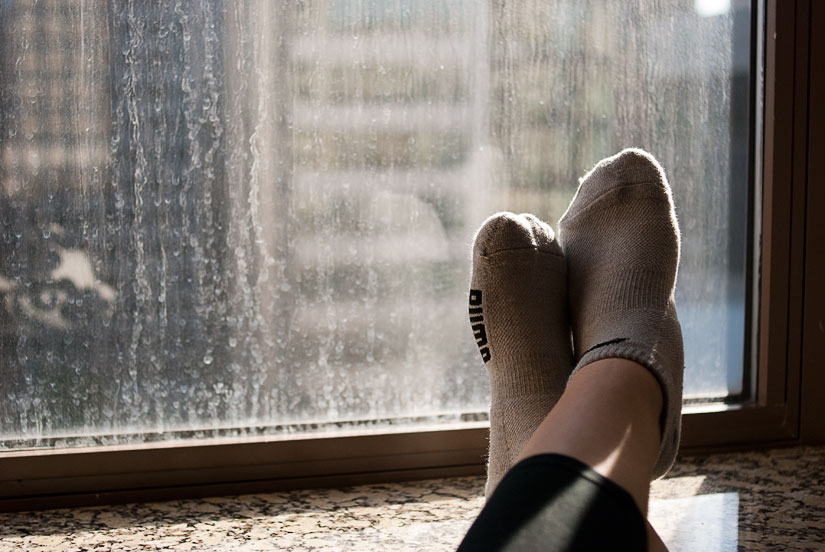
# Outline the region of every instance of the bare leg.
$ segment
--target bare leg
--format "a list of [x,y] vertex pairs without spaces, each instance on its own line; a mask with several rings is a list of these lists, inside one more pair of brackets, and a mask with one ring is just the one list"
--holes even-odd
[[[559,402],[538,428],[523,449],[520,459],[543,453],[563,454],[580,460],[630,493],[643,515],[647,515],[650,482],[655,461],[659,451],[661,430],[659,421],[662,407],[662,391],[658,382],[648,369],[633,361],[617,358],[608,358],[591,363],[574,374]],[[664,546],[649,525],[650,550],[665,550]]]
[[[583,462],[630,493],[643,515],[647,515],[650,480],[667,472],[675,457],[679,442],[684,359],[681,330],[676,311],[674,293],[681,241],[672,192],[661,165],[647,152],[630,149],[602,161],[582,179],[574,199],[559,223],[559,234],[568,269],[571,322],[577,362],[565,393],[522,451],[523,457],[545,452],[565,454]],[[649,549],[665,549],[649,525]]]

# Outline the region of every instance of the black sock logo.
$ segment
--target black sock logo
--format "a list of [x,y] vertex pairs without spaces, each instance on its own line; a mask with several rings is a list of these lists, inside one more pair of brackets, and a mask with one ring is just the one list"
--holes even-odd
[[469,300],[469,313],[471,326],[484,363],[487,363],[491,358],[491,354],[488,343],[485,326],[483,322],[482,291],[480,290],[471,289]]

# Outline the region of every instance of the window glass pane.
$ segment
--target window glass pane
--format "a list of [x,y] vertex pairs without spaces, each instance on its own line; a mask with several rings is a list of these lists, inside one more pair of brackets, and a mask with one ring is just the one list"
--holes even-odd
[[629,145],[647,148],[665,165],[675,191],[684,244],[677,298],[686,338],[686,397],[715,398],[742,393],[748,162],[750,8],[737,2],[704,0],[583,1],[357,0],[155,2],[20,0],[0,5],[0,448],[139,442],[194,437],[311,431],[472,420],[488,406],[487,378],[466,319],[470,242],[479,223],[496,210],[530,211],[555,224],[575,191],[576,179],[599,160]]

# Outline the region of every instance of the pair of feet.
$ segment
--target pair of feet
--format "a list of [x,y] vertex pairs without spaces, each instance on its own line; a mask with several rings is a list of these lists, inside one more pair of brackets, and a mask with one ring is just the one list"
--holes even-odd
[[558,239],[552,228],[532,215],[494,214],[482,226],[475,237],[469,311],[471,327],[490,376],[492,397],[490,447],[487,488],[488,498],[508,469],[516,462],[529,438],[559,400],[572,374],[587,365],[606,358],[630,359],[649,369],[662,389],[661,445],[652,475],[661,477],[673,463],[679,443],[683,364],[682,335],[674,304],[674,291],[680,251],[680,236],[671,191],[661,167],[648,153],[631,148],[602,161],[580,181],[578,191],[560,222]]

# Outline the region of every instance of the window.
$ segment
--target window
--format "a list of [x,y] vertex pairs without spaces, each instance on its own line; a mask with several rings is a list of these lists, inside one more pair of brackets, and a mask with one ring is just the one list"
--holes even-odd
[[[327,473],[414,470],[426,466],[478,465],[488,383],[465,318],[469,243],[481,220],[496,210],[530,211],[555,224],[575,191],[576,179],[601,158],[629,145],[644,147],[660,158],[673,185],[684,239],[677,300],[686,336],[686,399],[693,409],[765,405],[752,319],[761,312],[753,237],[759,230],[760,99],[762,9],[742,1],[584,2],[569,0],[519,2],[333,0],[127,4],[100,0],[77,4],[43,0],[0,4],[4,32],[0,49],[0,211],[0,291],[3,297],[0,394],[0,450],[7,467],[37,451],[94,451],[113,446],[157,452],[229,442],[278,443],[278,463],[308,463],[289,477],[325,473],[326,458],[340,459]],[[220,471],[235,450],[229,447],[209,467],[215,475],[182,483],[136,478],[129,488],[272,478],[263,468],[234,478]],[[410,461],[374,460],[373,469],[354,464],[345,453],[313,453],[314,440],[378,450]],[[79,491],[69,483],[65,488],[26,487],[16,496]],[[267,447],[246,449],[260,466],[273,461]],[[421,435],[451,430],[451,445]],[[159,455],[157,472],[168,470],[171,456]],[[462,449],[461,461],[444,451]],[[143,469],[132,455],[132,472]],[[380,439],[357,441],[368,432]]]

